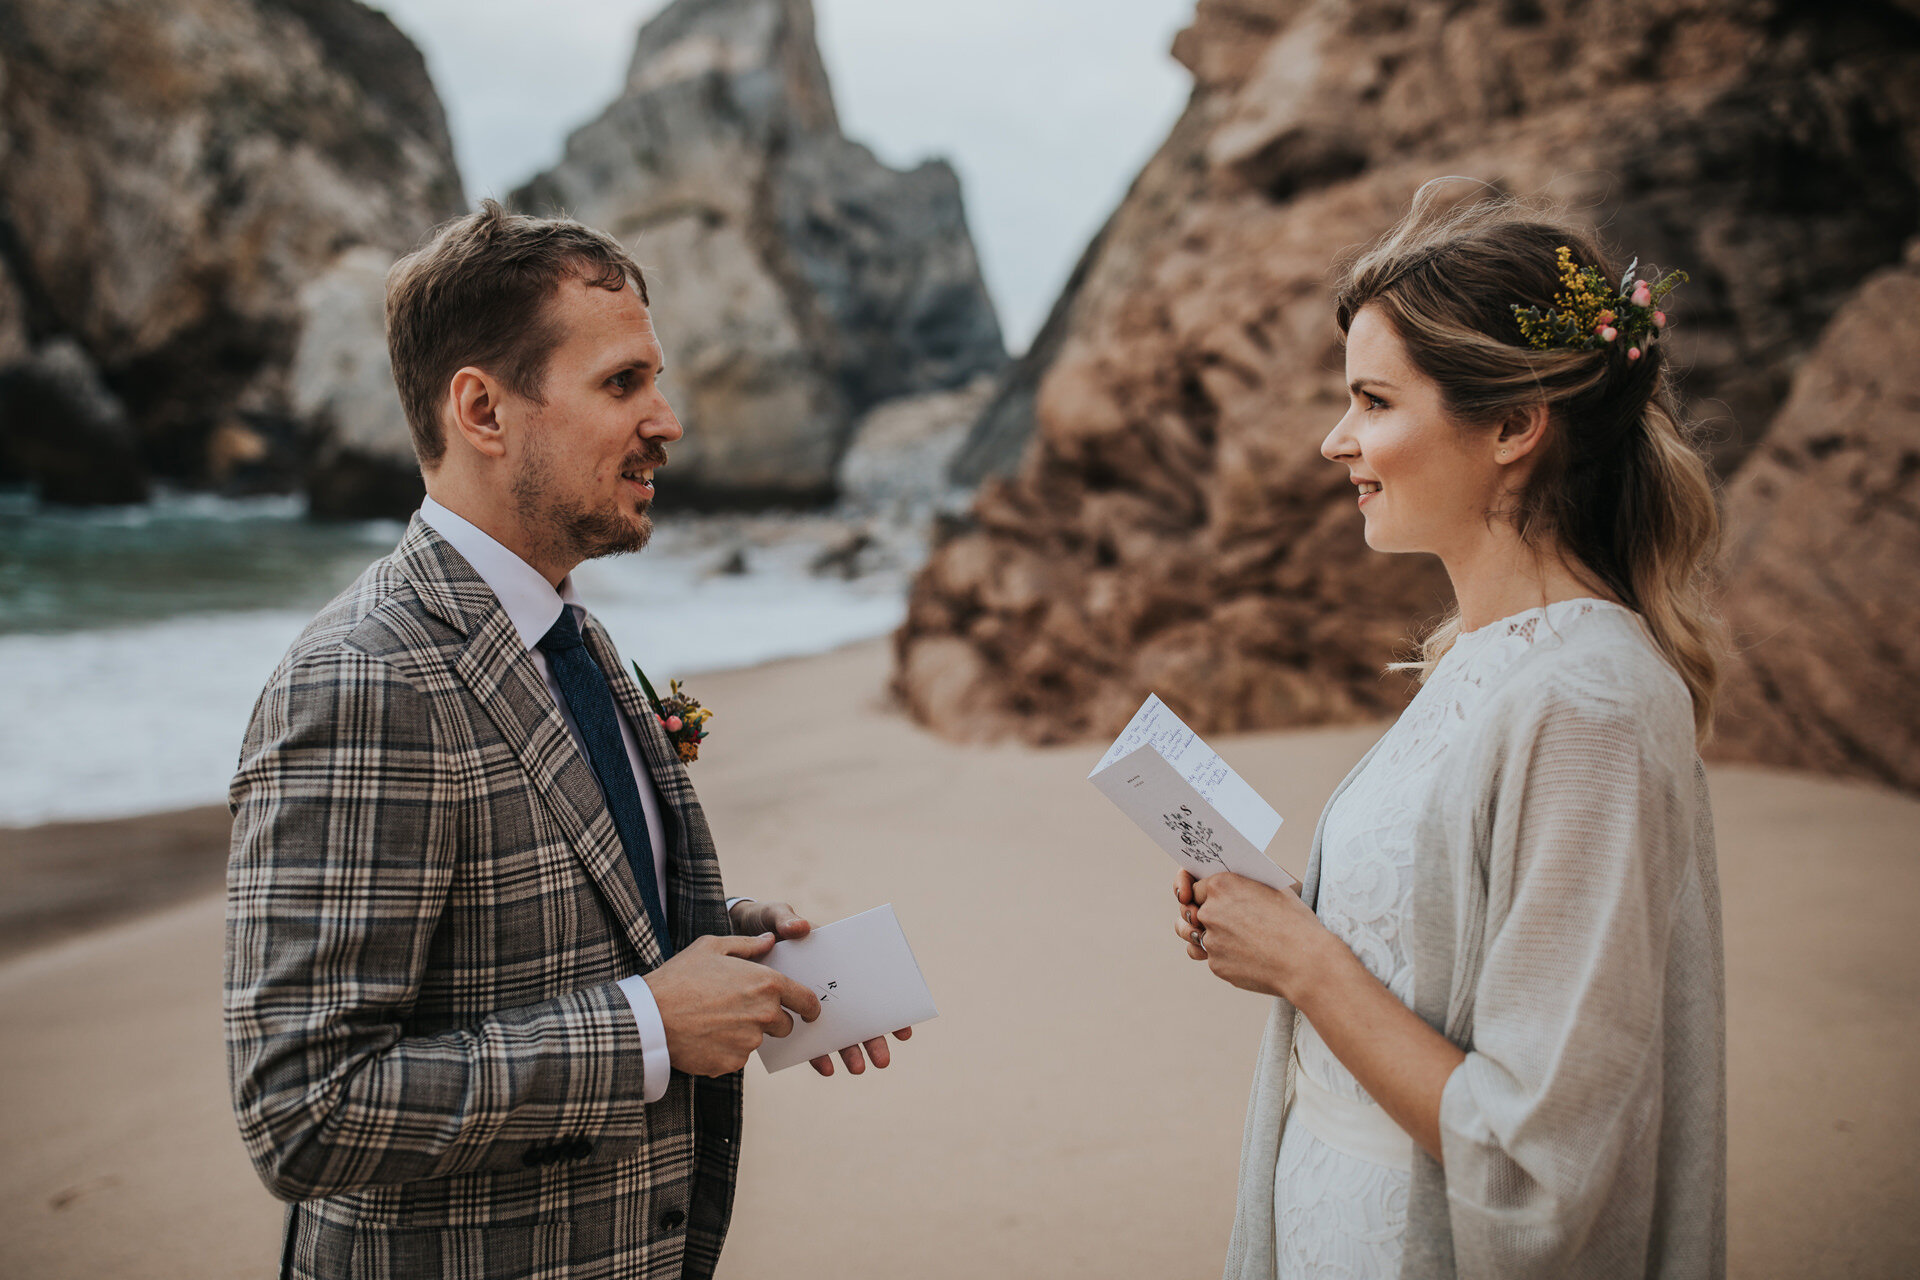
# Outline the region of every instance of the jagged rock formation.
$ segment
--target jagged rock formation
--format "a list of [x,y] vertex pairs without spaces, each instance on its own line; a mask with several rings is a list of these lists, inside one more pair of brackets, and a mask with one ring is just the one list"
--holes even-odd
[[[357,244],[396,254],[463,202],[442,112],[417,49],[382,15],[351,0],[10,0],[0,14],[0,364],[16,367],[0,378],[0,481],[33,480],[68,502],[128,500],[153,476],[185,484],[215,483],[251,467],[258,483],[284,486],[300,478],[316,442],[326,450],[330,422],[303,419],[292,405],[288,375],[301,326],[300,290]],[[130,427],[118,446],[98,431],[76,429],[75,408],[48,390],[77,382],[20,373],[29,350],[62,340],[62,369],[78,354]],[[325,465],[354,466],[352,452],[332,448]]]
[[956,465],[991,474],[973,505],[975,528],[945,543],[920,576],[899,641],[898,689],[914,714],[948,734],[1056,740],[1116,730],[1150,687],[1205,730],[1305,724],[1374,715],[1398,705],[1407,683],[1379,675],[1402,638],[1440,607],[1446,584],[1431,560],[1369,553],[1343,472],[1318,457],[1320,439],[1342,411],[1341,361],[1326,285],[1333,260],[1390,225],[1426,178],[1463,173],[1523,195],[1545,191],[1643,258],[1692,271],[1672,339],[1693,409],[1716,423],[1715,462],[1735,471],[1784,397],[1795,367],[1860,279],[1898,257],[1920,211],[1920,22],[1885,5],[1810,9],[1776,0],[1630,0],[1601,6],[1565,0],[1467,0],[1442,7],[1403,0],[1204,0],[1174,53],[1195,75],[1194,99],[1076,273],[1078,283]]
[[1920,792],[1920,593],[1915,590],[1915,565],[1920,563],[1920,322],[1920,241],[1915,242],[1906,266],[1872,276],[1842,309],[1795,380],[1791,395],[1760,447],[1728,491],[1727,613],[1738,647],[1718,719],[1717,752],[1723,756],[1849,774]]
[[662,485],[662,500],[807,501],[831,494],[836,466],[858,415],[884,399],[958,387],[1005,363],[1000,331],[968,236],[956,176],[943,161],[896,173],[841,135],[807,0],[679,0],[643,27],[622,95],[601,117],[572,134],[561,162],[512,195],[515,205],[537,212],[561,210],[608,230],[632,246],[645,268],[669,367],[664,386],[689,430]]

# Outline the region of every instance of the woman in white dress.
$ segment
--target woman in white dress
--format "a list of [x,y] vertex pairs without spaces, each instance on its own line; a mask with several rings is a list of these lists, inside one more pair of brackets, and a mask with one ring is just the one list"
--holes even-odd
[[1322,452],[1349,470],[1371,548],[1439,555],[1452,581],[1458,609],[1423,642],[1418,696],[1327,803],[1299,896],[1230,875],[1177,880],[1178,936],[1222,980],[1276,997],[1248,1112],[1229,1278],[1722,1276],[1724,1272],[1724,1021],[1714,845],[1696,742],[1711,721],[1718,636],[1702,591],[1718,528],[1707,469],[1682,432],[1669,385],[1660,298],[1675,281],[1621,277],[1591,237],[1505,203],[1442,214],[1424,191],[1406,221],[1349,266],[1337,295],[1352,399]]

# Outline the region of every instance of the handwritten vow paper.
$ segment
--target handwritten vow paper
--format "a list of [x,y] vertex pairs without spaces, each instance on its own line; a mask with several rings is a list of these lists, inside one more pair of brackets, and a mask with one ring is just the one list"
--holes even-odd
[[1151,694],[1090,774],[1092,783],[1176,860],[1198,878],[1228,870],[1278,889],[1290,889],[1298,882],[1264,854],[1283,818],[1155,696]]
[[890,903],[811,931],[806,938],[777,942],[763,963],[810,988],[821,1001],[821,1016],[810,1025],[795,1017],[793,1031],[785,1037],[765,1037],[758,1052],[766,1071],[774,1072],[938,1016],[936,1007]]

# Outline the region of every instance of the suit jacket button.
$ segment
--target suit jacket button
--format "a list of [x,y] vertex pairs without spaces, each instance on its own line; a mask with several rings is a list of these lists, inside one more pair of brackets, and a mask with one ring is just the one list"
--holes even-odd
[[686,1214],[679,1210],[670,1210],[663,1214],[659,1220],[660,1228],[665,1231],[673,1231],[679,1229],[686,1221]]
[[523,1166],[530,1168],[537,1167],[546,1162],[547,1148],[537,1145],[527,1148],[520,1159]]

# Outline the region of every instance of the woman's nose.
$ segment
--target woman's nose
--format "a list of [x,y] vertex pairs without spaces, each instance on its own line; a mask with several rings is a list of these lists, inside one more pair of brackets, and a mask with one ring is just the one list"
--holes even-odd
[[1343,415],[1322,442],[1320,453],[1331,462],[1358,455],[1357,443],[1347,429],[1347,417]]

